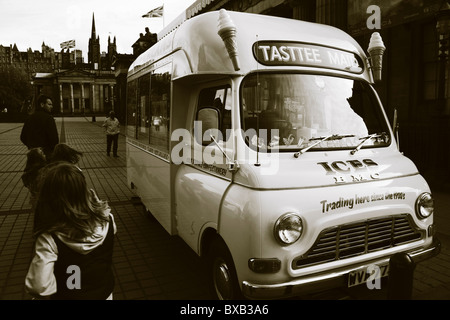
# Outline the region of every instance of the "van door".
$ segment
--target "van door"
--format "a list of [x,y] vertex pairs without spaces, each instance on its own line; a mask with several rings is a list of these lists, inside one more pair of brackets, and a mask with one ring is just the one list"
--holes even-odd
[[217,229],[219,219],[221,200],[231,182],[231,172],[227,169],[228,161],[222,150],[232,159],[233,150],[231,129],[232,95],[230,85],[220,85],[211,87],[205,87],[199,90],[193,120],[188,127],[192,128],[191,134],[190,157],[186,157],[184,162],[179,169],[175,181],[176,211],[178,233],[195,252],[199,253],[199,235],[201,230],[209,226]]

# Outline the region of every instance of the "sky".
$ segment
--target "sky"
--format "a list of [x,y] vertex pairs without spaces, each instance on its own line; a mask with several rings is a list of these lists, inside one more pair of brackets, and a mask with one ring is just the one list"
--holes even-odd
[[[96,33],[100,38],[100,51],[107,51],[108,36],[113,40],[116,36],[117,53],[132,53],[132,45],[139,37],[139,33],[145,33],[145,27],[149,27],[151,33],[157,33],[191,5],[196,0],[0,0],[0,45],[7,46],[16,44],[20,52],[30,49],[41,51],[42,42],[57,52],[61,51],[60,43],[70,40],[75,39],[76,43],[76,49],[82,50],[85,62],[87,62],[88,43],[91,35],[92,23],[92,16],[95,15],[95,23]],[[141,18],[145,13],[164,4],[164,18]]]

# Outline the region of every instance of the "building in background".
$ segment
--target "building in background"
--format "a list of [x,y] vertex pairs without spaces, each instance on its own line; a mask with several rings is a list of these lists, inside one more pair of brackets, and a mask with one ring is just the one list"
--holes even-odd
[[157,42],[157,33],[151,33],[148,27],[145,28],[145,33],[140,33],[138,38],[132,46],[133,54],[121,54],[117,53],[112,56],[112,68],[114,68],[116,84],[114,87],[114,110],[117,117],[121,123],[125,123],[126,111],[126,98],[127,76],[128,70],[133,61],[141,54]]
[[18,122],[23,121],[32,99],[32,88],[30,82],[33,74],[40,72],[52,72],[62,61],[63,53],[55,53],[53,49],[42,43],[42,52],[36,50],[34,51],[30,48],[25,51],[20,51],[16,44],[7,46],[0,45],[0,122]]
[[151,33],[148,27],[146,28],[145,29],[145,34],[140,32],[140,36],[132,46],[133,50],[133,55],[136,57],[143,53],[144,52],[149,48],[154,45],[157,41],[157,34],[155,33]]
[[114,108],[115,114],[121,123],[125,123],[126,111],[126,98],[127,76],[128,70],[130,66],[137,56],[133,54],[116,54],[113,58],[113,66],[115,74],[116,84],[114,88]]
[[108,36],[108,43],[107,52],[101,52],[99,35],[97,37],[95,26],[95,18],[93,14],[92,23],[91,36],[89,40],[88,49],[88,62],[84,64],[80,50],[75,50],[69,55],[65,55],[65,60],[61,63],[61,67],[53,69],[51,72],[37,72],[33,75],[32,80],[34,91],[34,96],[44,93],[52,97],[54,108],[53,112],[55,115],[74,116],[84,115],[84,116],[107,115],[111,110],[115,110],[115,103],[116,97],[114,93],[114,88],[116,84],[115,74],[113,66],[114,57],[117,55],[116,44],[116,37],[112,40]]

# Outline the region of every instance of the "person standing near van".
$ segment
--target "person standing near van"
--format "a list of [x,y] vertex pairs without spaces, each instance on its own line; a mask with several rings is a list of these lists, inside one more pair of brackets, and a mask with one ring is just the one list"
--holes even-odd
[[26,119],[20,135],[20,140],[26,145],[29,150],[36,148],[41,147],[47,158],[49,158],[54,148],[59,142],[59,138],[56,123],[51,113],[53,106],[51,98],[45,95],[40,95],[38,98],[35,112]]
[[106,131],[107,143],[107,156],[110,156],[111,148],[112,147],[114,157],[118,157],[117,153],[118,145],[118,139],[120,131],[120,124],[119,120],[115,117],[115,113],[114,111],[110,111],[109,116],[104,122],[102,126],[103,127],[104,127]]
[[98,300],[111,299],[115,281],[112,266],[112,259],[116,226],[111,210],[107,203],[99,199],[94,190],[88,189],[86,179],[82,172],[76,165],[64,161],[55,164],[47,170],[43,179],[36,206],[36,211],[42,218],[37,226],[37,232],[35,244],[35,252],[25,279],[25,286],[28,293],[33,297],[39,299],[72,300]]

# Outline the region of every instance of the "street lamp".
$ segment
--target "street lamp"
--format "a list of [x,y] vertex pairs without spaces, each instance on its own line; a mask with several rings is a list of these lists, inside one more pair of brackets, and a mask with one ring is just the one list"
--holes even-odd
[[450,6],[447,0],[444,0],[439,10],[436,15],[437,22],[436,27],[439,38],[439,71],[438,94],[438,107],[440,112],[444,111],[446,107],[445,91],[446,83],[446,67],[448,55],[449,46],[450,30]]

